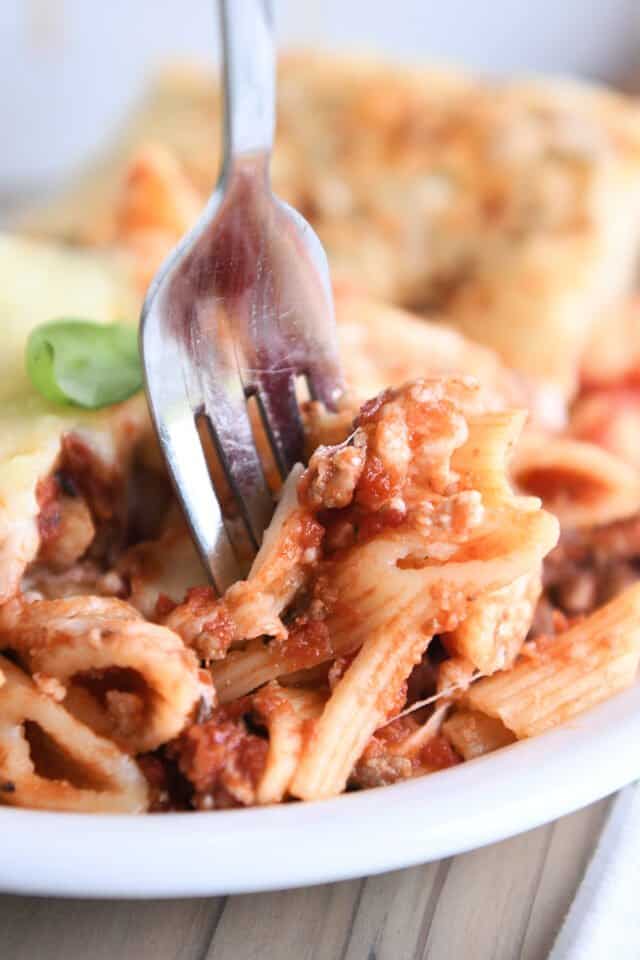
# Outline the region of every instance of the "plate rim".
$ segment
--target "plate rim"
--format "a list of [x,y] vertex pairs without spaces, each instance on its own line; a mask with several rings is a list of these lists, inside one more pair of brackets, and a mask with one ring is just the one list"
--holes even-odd
[[320,801],[237,810],[132,816],[56,813],[0,807],[0,830],[4,849],[0,864],[0,893],[89,898],[172,898],[259,892],[332,882],[389,871],[462,853],[531,829],[598,800],[640,777],[640,683],[560,727],[452,768],[409,781]]

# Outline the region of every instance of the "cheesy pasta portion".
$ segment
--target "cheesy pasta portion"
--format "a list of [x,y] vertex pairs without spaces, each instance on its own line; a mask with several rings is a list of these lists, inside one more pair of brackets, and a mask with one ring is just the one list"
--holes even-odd
[[144,289],[165,255],[194,221],[216,174],[209,140],[220,99],[208,76],[174,71],[161,78],[109,157],[50,208],[24,220],[22,230],[47,240],[0,234],[0,804],[51,810],[130,813],[216,809],[324,798],[433,773],[561,725],[636,682],[640,653],[640,462],[636,440],[640,417],[640,343],[634,271],[640,240],[640,118],[634,101],[602,90],[553,82],[488,83],[464,74],[296,53],[281,63],[278,143],[274,158],[275,187],[313,222],[327,248],[333,271],[339,342],[348,388],[335,412],[302,402],[307,454],[286,479],[251,569],[220,597],[209,586],[170,486],[141,394],[95,412],[42,399],[25,375],[24,348],[32,328],[57,317],[81,317],[100,323],[135,321]]

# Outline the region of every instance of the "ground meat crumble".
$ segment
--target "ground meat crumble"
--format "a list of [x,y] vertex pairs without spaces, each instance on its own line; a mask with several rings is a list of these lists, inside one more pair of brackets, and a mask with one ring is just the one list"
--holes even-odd
[[544,564],[544,585],[547,602],[569,616],[588,614],[596,608],[614,598],[626,587],[640,578],[640,514],[609,524],[583,530],[563,531],[559,544],[547,557]]
[[192,788],[191,804],[197,809],[217,809],[252,804],[255,799],[255,791],[265,764],[268,747],[267,740],[249,730],[250,699],[215,709],[208,721],[191,725],[167,749],[167,755],[175,761],[180,772]]

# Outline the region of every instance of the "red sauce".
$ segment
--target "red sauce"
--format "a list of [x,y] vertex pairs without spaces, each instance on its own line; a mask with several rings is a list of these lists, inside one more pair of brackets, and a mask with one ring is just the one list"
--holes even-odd
[[[249,705],[247,699],[236,702],[230,707],[221,707],[215,710],[211,718],[204,723],[191,725],[171,746],[170,753],[176,760],[180,771],[193,787],[195,807],[211,805],[218,807],[234,806],[253,802],[255,789],[264,768],[268,746],[266,740],[248,731],[243,717],[238,715],[239,711],[246,710]],[[211,798],[208,804],[205,798]]]
[[40,510],[37,521],[40,538],[42,544],[52,540],[58,535],[61,522],[60,496],[61,492],[60,485],[54,476],[39,481],[36,490],[36,497]]
[[155,619],[160,620],[167,616],[176,608],[177,604],[167,595],[163,593],[160,593],[157,599],[155,609]]
[[164,621],[190,644],[194,644],[205,659],[218,659],[224,655],[236,636],[235,624],[224,601],[218,598],[211,587],[200,586],[189,589],[183,602],[168,613]]
[[165,767],[160,758],[153,754],[143,754],[138,759],[138,763],[151,788],[159,791],[167,788],[167,776]]
[[382,530],[390,528],[397,528],[402,524],[405,518],[405,514],[400,511],[392,509],[384,509],[377,512],[362,515],[358,522],[357,533],[357,539],[359,543],[372,539],[378,535]]
[[325,532],[323,526],[311,516],[305,516],[300,522],[299,542],[303,549],[316,548],[320,546]]
[[345,511],[336,511],[334,516],[327,516],[326,525],[326,534],[324,544],[325,554],[329,554],[351,547],[355,541],[355,526],[351,519],[353,512],[350,507]]
[[187,593],[185,603],[190,613],[196,617],[208,617],[202,624],[201,632],[215,638],[220,651],[226,651],[234,639],[235,635],[235,624],[224,603],[216,595],[211,587],[202,586],[190,589]]
[[219,601],[217,596],[213,588],[206,586],[196,586],[188,590],[185,597],[184,604],[194,616],[201,615],[207,613],[211,606],[216,606]]
[[273,647],[283,659],[287,660],[287,666],[291,670],[303,669],[325,661],[333,656],[333,649],[329,631],[324,621],[318,620],[309,620],[305,616],[297,619],[290,628],[286,638],[273,641]]
[[444,736],[438,735],[428,741],[420,753],[419,759],[424,765],[434,769],[443,769],[460,763],[461,759]]
[[324,544],[326,554],[337,560],[342,551],[350,548],[356,542],[361,544],[377,536],[381,531],[400,527],[405,519],[405,513],[394,508],[386,507],[372,512],[358,505],[354,505],[343,509],[321,511],[318,516],[326,532]]
[[178,769],[175,761],[167,757],[162,749],[156,752],[144,754],[137,757],[137,762],[148,783],[149,790],[150,812],[166,812],[190,809],[190,788]]
[[224,604],[220,601],[212,617],[206,620],[202,627],[202,634],[208,636],[208,645],[211,649],[212,653],[219,657],[223,656],[229,648],[233,641],[236,635],[236,628],[233,620]]
[[390,475],[380,458],[370,454],[367,458],[355,492],[355,502],[365,508],[374,511],[378,509],[399,491],[394,489],[394,484]]
[[400,742],[416,732],[418,725],[412,716],[400,717],[380,728],[375,734],[376,738],[384,744],[390,745]]
[[71,433],[63,437],[62,445],[64,466],[79,489],[86,499],[96,517],[103,520],[112,518],[116,513],[117,505],[123,503],[121,479],[116,471],[105,466],[87,444],[78,436]]
[[376,396],[367,401],[360,409],[359,413],[354,422],[355,427],[362,426],[375,420],[380,410],[393,396],[394,392],[391,388],[387,388]]

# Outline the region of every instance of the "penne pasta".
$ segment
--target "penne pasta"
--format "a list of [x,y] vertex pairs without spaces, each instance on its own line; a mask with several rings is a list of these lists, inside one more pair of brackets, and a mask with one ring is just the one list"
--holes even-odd
[[516,737],[500,720],[477,711],[464,709],[453,712],[442,724],[442,731],[457,753],[465,760],[470,760],[515,742]]
[[266,724],[269,736],[269,745],[264,768],[256,789],[256,802],[261,805],[280,802],[285,797],[299,761],[308,725],[321,713],[326,698],[317,690],[298,690],[282,687],[273,682],[258,690],[252,701],[253,708]]
[[446,646],[456,655],[462,657],[483,674],[489,675],[498,670],[508,669],[515,660],[528,634],[542,587],[539,573],[522,575],[504,587],[484,594],[472,605],[469,613],[462,623],[446,637]]
[[[345,389],[330,411],[312,397],[314,384],[297,377],[296,391],[306,437],[304,459],[282,484],[256,395],[246,398],[251,432],[276,508],[247,577],[216,596],[193,547],[141,395],[94,411],[49,399],[24,351],[33,328],[61,316],[106,323],[138,317],[143,290],[168,251],[196,222],[217,175],[209,140],[222,105],[215,84],[199,73],[164,75],[124,134],[118,151],[30,228],[65,244],[0,237],[0,803],[80,811],[206,810],[327,797],[437,771],[558,726],[634,681],[640,656],[640,387],[639,301],[632,291],[640,239],[640,110],[631,98],[579,85],[483,81],[456,73],[305,55],[286,56],[279,68],[280,112],[272,169],[275,191],[310,219],[329,255]],[[233,491],[214,455],[211,480],[228,523],[242,522]],[[235,363],[229,330],[216,345]]]
[[395,703],[412,668],[419,660],[431,638],[419,632],[412,631],[405,619],[397,624],[397,642],[389,645],[389,635],[383,630],[369,637],[340,681],[319,718],[310,728],[300,761],[290,788],[293,795],[302,799],[320,799],[335,795],[343,790],[353,766],[373,732],[379,726]]
[[[257,685],[283,675],[356,650],[372,631],[385,628],[391,609],[406,619],[432,626],[432,633],[453,627],[466,614],[468,605],[481,593],[502,587],[537,565],[556,540],[557,528],[553,517],[536,509],[536,501],[515,499],[506,481],[497,479],[504,470],[505,456],[523,418],[515,414],[510,420],[472,421],[464,443],[469,452],[451,461],[468,483],[476,483],[478,493],[496,508],[494,523],[483,523],[464,544],[452,545],[443,558],[432,542],[449,533],[439,533],[437,522],[427,538],[418,531],[387,532],[353,550],[326,566],[324,575],[336,600],[325,621],[330,642],[321,649],[310,643],[273,643],[231,653],[228,658],[211,672],[223,702],[245,694]],[[473,453],[485,439],[492,450],[482,465]]]
[[463,704],[476,711],[499,720],[519,738],[534,736],[566,721],[631,684],[635,679],[640,658],[640,586],[634,586],[594,613],[543,645],[536,655],[521,658],[510,670],[474,683],[463,698]]
[[[279,616],[309,579],[313,567],[318,559],[323,530],[309,510],[298,505],[296,489],[302,468],[294,467],[283,488],[278,506],[271,523],[264,536],[261,548],[255,558],[247,580],[237,582],[227,591],[221,603],[211,590],[194,591],[164,619],[165,625],[177,632],[206,659],[218,659],[236,640],[251,639],[264,635],[280,638],[286,637],[287,632]],[[264,678],[272,679],[276,674]]]
[[519,439],[526,420],[526,411],[508,410],[477,414],[468,419],[469,434],[467,440],[454,453],[452,459],[452,468],[464,476],[466,484],[471,488],[481,491],[484,502],[491,505],[513,501],[515,494],[507,475],[506,468],[514,446]]
[[[82,812],[125,813],[141,813],[148,807],[147,783],[133,760],[108,739],[99,736],[69,713],[49,696],[39,691],[27,675],[4,657],[0,657],[0,667],[5,681],[0,687],[0,803],[42,809]],[[33,756],[37,745],[38,751],[37,763]],[[34,743],[27,738],[30,732]]]
[[[499,456],[485,461],[493,466],[474,472],[468,467],[460,473],[466,482],[477,482],[478,490],[500,515],[500,535],[488,532],[486,522],[480,524],[483,533],[474,541],[474,530],[465,530],[469,540],[447,553],[444,565],[429,557],[429,538],[386,535],[351,553],[331,571],[331,582],[338,595],[350,597],[326,621],[335,646],[346,638],[338,650],[342,655],[361,645],[358,653],[333,692],[308,741],[291,788],[294,794],[306,799],[328,796],[344,789],[349,773],[366,743],[401,690],[413,666],[420,660],[433,634],[464,620],[472,604],[466,577],[472,579],[479,594],[492,590],[491,577],[504,578],[499,586],[510,584],[517,578],[512,565],[517,563],[518,544],[541,552],[541,558],[556,538],[553,522],[545,531],[547,516],[535,508],[535,504],[514,499],[507,484],[496,483],[493,476],[499,467],[504,471],[504,452],[513,433],[503,428],[493,434]],[[534,519],[542,522],[537,534],[525,534],[522,527]],[[530,556],[523,567],[531,569]],[[482,556],[481,570],[475,558]],[[510,544],[507,530],[515,536]]]
[[335,570],[332,581],[340,595],[346,596],[349,586],[349,601],[338,605],[327,621],[335,652],[342,654],[352,651],[373,628],[380,628],[402,616],[427,625],[433,634],[454,629],[468,614],[470,606],[480,595],[511,583],[538,563],[556,541],[557,527],[552,517],[540,511],[519,513],[506,509],[501,513],[497,526],[481,532],[441,561],[430,556],[428,546],[415,539],[392,537],[371,543],[359,554],[348,557]]
[[515,484],[523,492],[539,496],[547,509],[551,510],[566,527],[584,527],[607,523],[630,515],[640,510],[640,477],[635,469],[611,453],[593,444],[562,437],[550,437],[543,435],[530,435],[524,437],[517,447],[511,466],[511,473]]
[[82,597],[68,600],[25,602],[12,601],[0,608],[0,647],[13,649],[34,674],[53,679],[61,691],[64,705],[98,733],[111,738],[123,749],[136,753],[154,749],[179,733],[197,704],[201,691],[197,662],[192,652],[186,649],[178,637],[167,629],[147,622],[129,605],[116,599]]

